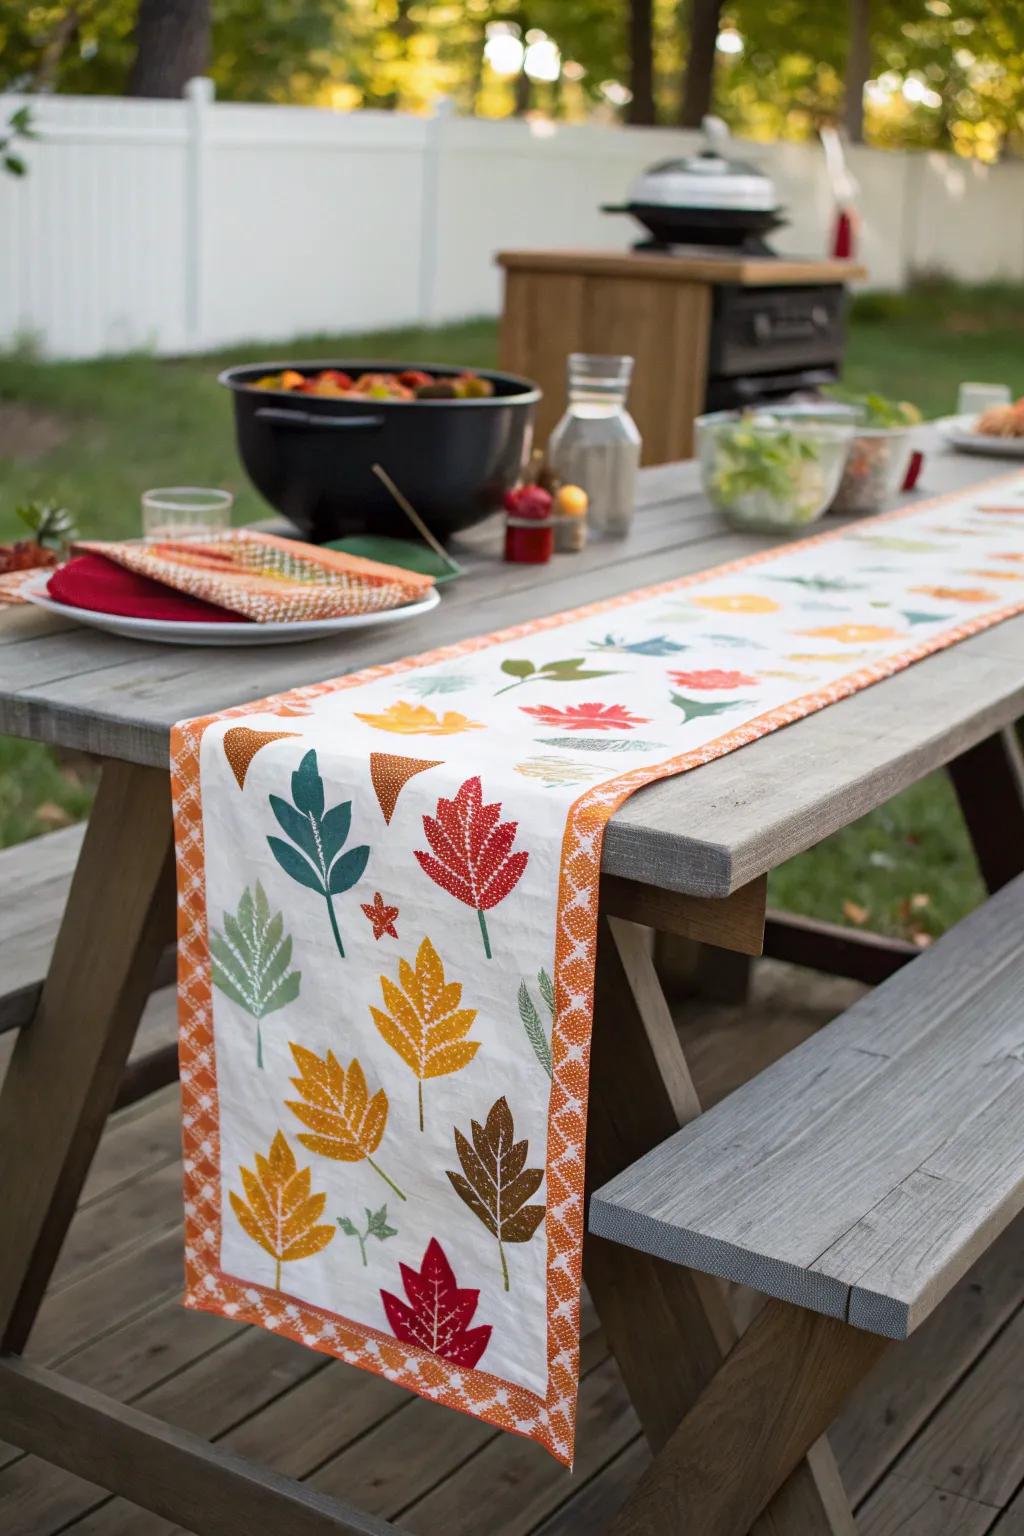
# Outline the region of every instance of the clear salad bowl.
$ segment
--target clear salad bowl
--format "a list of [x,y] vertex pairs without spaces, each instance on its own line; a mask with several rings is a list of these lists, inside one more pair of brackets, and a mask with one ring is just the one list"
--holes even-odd
[[696,418],[695,429],[704,490],[713,505],[740,529],[769,532],[797,532],[820,518],[834,497],[844,469],[853,433],[849,423],[817,419],[779,420],[763,410],[755,413],[720,412]]

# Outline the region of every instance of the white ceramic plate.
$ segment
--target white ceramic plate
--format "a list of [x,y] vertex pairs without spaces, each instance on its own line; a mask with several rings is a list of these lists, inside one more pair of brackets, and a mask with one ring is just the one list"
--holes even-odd
[[1004,438],[980,434],[972,429],[978,417],[972,415],[948,417],[934,423],[944,438],[957,450],[965,452],[1005,458],[1024,459],[1024,438]]
[[436,607],[440,599],[437,589],[433,587],[423,598],[400,607],[371,613],[308,621],[255,623],[249,622],[168,621],[116,615],[74,607],[56,601],[47,594],[50,571],[42,571],[20,588],[20,595],[30,602],[61,616],[116,635],[159,643],[204,646],[243,646],[281,644],[323,638],[372,625],[395,624],[426,613]]

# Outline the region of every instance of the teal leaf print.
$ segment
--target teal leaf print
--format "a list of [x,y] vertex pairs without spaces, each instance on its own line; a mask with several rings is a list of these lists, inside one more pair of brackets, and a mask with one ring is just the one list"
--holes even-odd
[[472,685],[473,679],[453,673],[422,676],[403,680],[402,685],[404,691],[411,692],[422,698],[459,692]]
[[[532,999],[525,979],[520,985],[518,996],[519,1013],[528,1039],[538,1061],[550,1078],[552,1074],[552,1061],[548,1038],[538,1011]],[[538,982],[543,999],[553,1019],[554,1015],[554,997],[551,978],[543,968],[538,975]]]
[[691,720],[707,716],[714,716],[733,708],[752,704],[756,701],[745,699],[733,699],[716,702],[703,701],[678,693],[671,693],[671,702],[683,712],[683,724],[688,724]]
[[901,616],[911,625],[926,623],[937,623],[947,620],[952,616],[908,610],[900,610]]
[[842,577],[831,577],[808,575],[783,576],[769,575],[765,579],[773,581],[802,586],[806,589],[822,592],[829,591],[846,591],[863,590],[864,583],[854,582]]
[[369,1237],[373,1237],[382,1242],[399,1234],[398,1230],[388,1224],[386,1204],[375,1211],[365,1208],[366,1225],[362,1232],[348,1216],[337,1218],[337,1224],[344,1234],[356,1238],[359,1243],[363,1268],[368,1266],[366,1243]]
[[345,953],[332,898],[351,889],[362,878],[370,853],[368,845],[359,845],[338,857],[348,838],[351,824],[351,802],[345,801],[325,811],[325,793],[315,750],[309,750],[291,776],[292,804],[273,794],[268,799],[279,825],[290,841],[268,835],[268,844],[278,864],[290,878],[306,888],[317,892],[325,899],[332,932],[339,955],[344,959]]
[[591,650],[657,657],[663,657],[680,653],[688,649],[686,645],[673,641],[664,635],[651,636],[643,640],[628,642],[608,632],[604,639],[589,642]]
[[539,744],[563,749],[568,748],[589,751],[612,752],[628,752],[656,750],[666,746],[666,744],[632,738],[612,738],[577,736],[571,735],[551,738],[538,738]]
[[501,671],[506,675],[512,677],[514,681],[496,691],[495,697],[531,681],[556,682],[575,682],[617,674],[613,671],[585,668],[585,658],[579,657],[545,663],[538,667],[527,659],[508,658],[501,663]]
[[741,635],[722,633],[697,636],[698,641],[720,646],[727,646],[740,647],[757,650],[766,650],[767,646]]
[[209,937],[212,977],[215,986],[257,1020],[257,1068],[263,1069],[262,1019],[284,1007],[299,996],[301,973],[290,969],[292,954],[292,938],[283,933],[283,915],[279,912],[272,915],[262,885],[257,881],[253,891],[247,888],[243,891],[236,914],[223,913],[223,933],[211,928]]

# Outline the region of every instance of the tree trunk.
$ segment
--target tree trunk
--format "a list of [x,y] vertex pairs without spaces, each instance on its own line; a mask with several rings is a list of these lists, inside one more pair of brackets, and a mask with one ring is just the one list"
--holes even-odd
[[71,4],[55,25],[42,50],[33,83],[33,89],[39,92],[46,92],[54,89],[62,60],[79,27],[82,17],[82,8],[77,4]]
[[679,121],[682,127],[698,128],[703,118],[712,109],[716,45],[723,0],[689,0],[689,44],[684,77],[683,92]]
[[849,42],[845,83],[844,125],[848,139],[855,143],[864,143],[864,110],[863,103],[865,83],[870,76],[871,61],[870,48],[870,0],[849,0]]
[[135,36],[136,54],[129,81],[129,95],[155,98],[180,98],[188,79],[204,73],[209,64],[211,27],[210,0],[140,0]]
[[653,29],[652,0],[629,0],[629,40],[631,65],[630,84],[632,96],[627,115],[630,123],[638,125],[653,125],[656,121],[653,81]]

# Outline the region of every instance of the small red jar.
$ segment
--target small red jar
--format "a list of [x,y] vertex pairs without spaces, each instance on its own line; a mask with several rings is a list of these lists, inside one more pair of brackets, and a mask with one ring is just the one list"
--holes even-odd
[[525,518],[506,513],[505,549],[504,558],[509,563],[547,563],[552,557],[554,546],[554,526],[551,519]]

